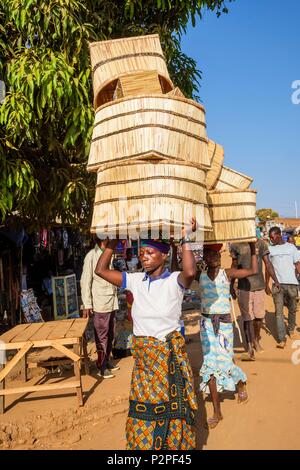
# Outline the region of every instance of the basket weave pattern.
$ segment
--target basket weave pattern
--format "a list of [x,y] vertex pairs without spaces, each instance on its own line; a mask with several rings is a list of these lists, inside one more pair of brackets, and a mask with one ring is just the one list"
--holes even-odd
[[[205,235],[205,243],[233,241],[251,241],[255,239],[255,222],[256,192],[248,189],[253,179],[224,166],[224,148],[207,137],[205,110],[202,105],[185,97],[179,88],[174,88],[168,72],[158,35],[143,36],[91,43],[90,50],[93,80],[95,120],[87,168],[90,172],[98,172],[91,232],[113,233],[120,236],[129,226],[140,234],[152,228],[162,230],[167,227],[172,234],[183,225],[183,213],[196,217]],[[202,211],[199,218],[199,206]]]

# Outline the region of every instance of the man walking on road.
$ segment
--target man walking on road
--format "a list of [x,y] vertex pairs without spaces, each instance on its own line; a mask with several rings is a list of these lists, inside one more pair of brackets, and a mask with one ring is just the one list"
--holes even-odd
[[[277,279],[272,265],[269,259],[269,250],[265,240],[258,239],[255,246],[258,263],[258,273],[252,276],[246,277],[238,280],[238,302],[243,321],[243,326],[247,344],[247,354],[242,356],[242,360],[255,360],[254,349],[258,352],[264,350],[260,344],[260,333],[265,315],[264,299],[265,293],[265,281],[263,271],[263,262],[267,273],[271,276],[275,284],[279,287],[279,283]],[[232,259],[232,268],[239,269],[249,269],[251,265],[251,253],[248,243],[233,243],[230,252]],[[234,287],[235,278],[231,280],[231,294],[234,299],[237,297]]]
[[[279,287],[273,285],[272,292],[275,308],[277,326],[278,342],[277,347],[284,349],[286,342],[286,331],[283,312],[284,302],[286,298],[288,310],[288,334],[292,340],[295,336],[296,316],[298,292],[298,281],[295,273],[300,274],[300,254],[294,244],[283,242],[281,231],[279,227],[272,227],[269,232],[271,244],[269,247],[270,255],[270,260],[273,265],[275,272],[281,286]],[[266,281],[269,295],[271,293],[269,286],[269,277],[267,273]]]
[[114,377],[113,371],[118,370],[120,366],[114,366],[109,360],[115,335],[115,313],[118,308],[117,288],[95,274],[95,270],[98,260],[106,247],[108,240],[103,241],[97,238],[95,247],[89,251],[85,258],[83,268],[81,279],[81,291],[83,306],[83,317],[93,316],[95,340],[98,357],[96,363],[98,370],[98,375],[104,379],[110,378]]

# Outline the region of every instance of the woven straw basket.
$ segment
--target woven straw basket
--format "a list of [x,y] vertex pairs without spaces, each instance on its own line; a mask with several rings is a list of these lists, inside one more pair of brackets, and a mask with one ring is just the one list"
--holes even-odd
[[208,154],[208,143],[206,134],[205,111],[203,107],[194,101],[176,96],[157,95],[124,98],[102,106],[96,111],[94,127],[87,170],[96,171],[104,165],[112,166],[126,161],[150,158],[166,159],[183,162],[207,169],[210,165]]
[[125,76],[120,77],[118,81],[116,89],[114,93],[113,100],[117,99],[130,96],[134,96],[144,94],[162,94],[162,90],[160,81],[158,75],[156,71],[149,71],[143,72],[132,73]]
[[166,94],[168,94],[170,96],[179,96],[184,98],[185,96],[181,90],[177,87],[175,88]]
[[223,166],[219,177],[215,185],[214,189],[219,190],[228,190],[239,189],[244,190],[248,189],[251,184],[254,180],[248,176],[224,166]]
[[205,243],[228,242],[241,242],[254,241],[256,237],[255,221],[256,215],[256,191],[252,190],[247,190],[241,191],[237,190],[235,191],[210,191],[207,195],[208,202],[213,231],[205,233]]
[[107,229],[108,233],[116,230],[118,236],[127,223],[133,227],[140,226],[141,228],[168,227],[173,231],[177,227],[182,226],[184,217],[199,216],[198,206],[202,207],[202,219],[197,222],[206,230],[211,230],[211,226],[206,196],[205,175],[205,170],[181,164],[163,163],[155,162],[137,162],[125,164],[114,168],[108,168],[98,172],[93,218],[91,232],[102,232]]
[[209,158],[211,163],[211,167],[206,176],[206,183],[208,189],[213,189],[221,173],[224,159],[224,148],[220,145],[209,139],[208,148]]
[[117,80],[120,76],[139,71],[157,71],[162,84],[163,93],[170,91],[173,87],[166,65],[158,34],[118,39],[106,41],[96,42],[90,44],[90,52],[93,75],[94,105],[96,109],[101,104],[111,99]]

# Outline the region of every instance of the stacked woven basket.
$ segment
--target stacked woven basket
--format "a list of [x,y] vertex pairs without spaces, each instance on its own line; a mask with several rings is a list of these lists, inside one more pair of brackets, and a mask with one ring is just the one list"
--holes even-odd
[[166,230],[173,236],[180,232],[183,222],[192,216],[196,217],[208,243],[219,241],[253,240],[255,236],[255,191],[249,189],[252,179],[223,166],[224,153],[222,147],[209,140],[206,132],[205,109],[195,101],[185,98],[182,92],[171,83],[158,35],[137,37],[92,43],[90,49],[93,74],[95,121],[87,170],[98,174],[91,231],[100,234],[110,234],[123,238],[135,234],[145,237],[145,231],[156,229],[164,234]]

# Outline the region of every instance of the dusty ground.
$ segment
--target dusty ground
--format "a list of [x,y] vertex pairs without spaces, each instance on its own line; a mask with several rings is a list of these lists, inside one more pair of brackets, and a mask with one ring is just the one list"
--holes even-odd
[[[238,405],[235,397],[231,395],[224,395],[222,405],[224,420],[215,429],[208,432],[204,425],[207,414],[211,416],[212,406],[199,395],[199,410],[197,420],[197,449],[300,449],[299,430],[300,404],[299,398],[300,376],[300,352],[298,366],[293,364],[291,359],[296,350],[292,348],[292,341],[288,341],[286,349],[280,350],[275,347],[275,321],[272,299],[266,296],[266,323],[272,334],[262,333],[262,341],[265,351],[258,355],[255,362],[241,362],[240,358],[243,348],[237,340],[235,347],[237,362],[247,374],[250,400],[246,405]],[[83,376],[83,387],[85,398],[85,406],[78,409],[76,396],[69,392],[59,394],[55,396],[44,393],[15,396],[7,398],[7,412],[0,417],[0,449],[125,449],[125,428],[132,361],[131,357],[121,360],[119,364],[121,368],[114,379],[102,381],[96,377],[93,370],[91,376]],[[187,346],[194,373],[196,389],[199,383],[198,374],[202,358],[199,340],[198,311],[187,311],[185,315],[186,334],[190,341]],[[40,375],[35,375],[29,382],[57,381],[62,379],[59,373],[45,375],[40,369]],[[14,385],[18,386],[17,377],[13,375]],[[300,349],[300,333],[298,343],[293,344]],[[225,255],[225,263],[228,264],[228,259]],[[64,376],[69,372],[64,371]]]

